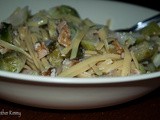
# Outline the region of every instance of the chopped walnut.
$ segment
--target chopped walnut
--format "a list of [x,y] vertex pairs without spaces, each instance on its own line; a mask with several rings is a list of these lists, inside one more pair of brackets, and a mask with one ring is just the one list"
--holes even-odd
[[140,70],[136,69],[132,69],[131,72],[131,74],[141,74]]
[[47,70],[42,72],[42,75],[45,76],[50,76],[51,74],[51,68],[47,69]]
[[62,45],[66,47],[70,45],[71,43],[71,37],[69,28],[66,21],[62,21],[58,26],[58,28],[57,28],[59,33],[58,40],[58,42]]
[[36,52],[38,53],[38,58],[40,59],[44,57],[48,54],[49,54],[49,51],[44,42],[40,43],[36,43],[34,47]]
[[49,76],[56,77],[57,76],[57,72],[56,68],[51,68],[47,69],[47,70],[42,72],[42,75],[45,76]]
[[111,43],[115,46],[116,51],[118,54],[122,54],[124,50],[123,49],[117,40],[115,40]]
[[63,70],[67,69],[76,64],[80,61],[76,60],[73,60],[65,59],[63,62]]

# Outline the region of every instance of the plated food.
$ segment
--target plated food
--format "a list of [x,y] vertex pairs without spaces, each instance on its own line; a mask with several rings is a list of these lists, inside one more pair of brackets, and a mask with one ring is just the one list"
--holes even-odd
[[[160,74],[159,69],[159,65],[155,62],[157,58],[155,56],[159,55],[159,45],[158,34],[146,35],[138,33],[115,33],[113,29],[123,28],[135,24],[136,22],[157,14],[159,12],[150,9],[114,1],[92,0],[44,0],[38,0],[38,5],[36,0],[14,0],[14,2],[10,2],[10,0],[0,0],[0,11],[1,30],[4,34],[0,36],[1,56],[0,85],[0,98],[3,99],[20,104],[36,107],[56,109],[87,109],[110,106],[120,104],[135,99],[148,93],[159,87],[160,83],[159,78]],[[147,57],[136,56],[136,52],[137,50],[141,51],[144,46],[139,43],[144,43],[146,48],[143,53],[147,53]],[[66,8],[70,14],[64,15],[60,15],[56,8],[66,7],[65,8],[64,12],[62,9],[61,13],[66,14]],[[54,17],[49,15],[50,10],[57,11]],[[104,69],[111,68],[108,73],[103,71],[104,65],[109,65]],[[111,19],[111,24],[105,24],[107,19]],[[77,10],[77,12],[72,12],[70,13],[68,9]],[[61,41],[64,35],[67,41]],[[124,62],[125,63],[130,66],[123,67]],[[149,26],[155,26],[159,29],[154,23]],[[139,37],[143,39],[134,39]],[[123,71],[130,70],[126,72],[121,72]],[[156,47],[152,48],[154,44]],[[120,77],[123,75],[128,75],[126,76]],[[87,39],[88,37],[93,39]],[[18,17],[13,17],[17,15]]]
[[160,70],[160,26],[156,23],[152,23],[148,26],[141,30],[133,33],[121,33],[110,30],[109,25],[102,25],[95,23],[89,18],[83,19],[80,16],[80,15],[76,9],[70,6],[66,5],[62,5],[53,7],[47,10],[41,10],[32,15],[32,12],[27,5],[23,8],[19,7],[5,20],[1,22],[0,29],[0,68],[1,70],[19,73],[35,75],[39,75],[57,77],[97,77],[104,76],[102,77],[115,76],[125,76],[155,72]]

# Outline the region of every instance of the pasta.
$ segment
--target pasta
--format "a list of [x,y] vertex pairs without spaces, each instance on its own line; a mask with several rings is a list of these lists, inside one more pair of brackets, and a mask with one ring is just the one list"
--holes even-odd
[[125,76],[126,76],[130,74],[131,68],[131,59],[132,61],[131,56],[129,50],[126,48],[124,48],[124,58],[123,63],[122,74],[120,75]]
[[[24,74],[39,75],[57,77],[96,77],[121,76],[125,76],[148,73],[158,71],[160,70],[160,48],[160,37],[159,39],[160,32],[160,28],[158,24],[152,23],[145,28],[135,33],[123,33],[115,32],[109,29],[111,24],[111,20],[107,20],[107,25],[100,25],[95,23],[88,18],[82,19],[77,11],[73,8],[69,6],[65,5],[56,6],[47,10],[41,10],[34,14],[31,13],[27,6],[24,8],[19,8],[15,10],[7,20],[1,22],[0,29],[0,70],[3,70],[12,72],[16,72]],[[24,13],[26,17],[20,20],[19,23],[17,16],[23,15]],[[17,22],[13,21],[14,17],[16,17]],[[17,13],[16,15],[13,13]]]

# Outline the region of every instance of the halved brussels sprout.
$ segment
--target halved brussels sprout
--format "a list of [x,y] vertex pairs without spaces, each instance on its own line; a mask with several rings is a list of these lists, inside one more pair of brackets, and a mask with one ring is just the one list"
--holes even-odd
[[66,15],[71,15],[79,18],[80,17],[78,13],[75,9],[70,6],[65,5],[61,5],[61,6],[54,7],[49,10],[49,14],[52,16]]
[[155,42],[149,41],[145,41],[143,42],[142,42],[132,47],[131,49],[134,53],[135,56],[139,62],[141,62],[145,60],[151,59],[152,56],[157,52],[158,48],[157,44],[153,43]]
[[5,53],[7,54],[1,55],[0,56],[1,60],[0,58],[0,70],[10,71],[11,72],[15,72],[19,73],[21,71],[25,64],[26,60],[26,56],[18,52],[12,51],[10,52]]
[[3,21],[0,25],[0,39],[7,42],[12,43],[13,33],[12,25],[4,22]]

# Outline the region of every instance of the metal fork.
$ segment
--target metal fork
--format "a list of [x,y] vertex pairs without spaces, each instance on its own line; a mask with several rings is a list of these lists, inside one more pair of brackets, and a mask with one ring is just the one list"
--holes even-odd
[[144,20],[139,22],[133,26],[129,28],[121,29],[113,30],[116,32],[132,32],[130,31],[134,32],[139,30],[147,26],[149,23],[154,22],[159,23],[160,21],[160,13],[157,14]]

